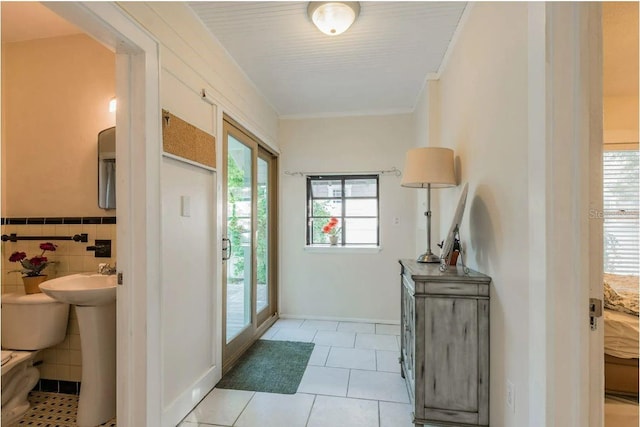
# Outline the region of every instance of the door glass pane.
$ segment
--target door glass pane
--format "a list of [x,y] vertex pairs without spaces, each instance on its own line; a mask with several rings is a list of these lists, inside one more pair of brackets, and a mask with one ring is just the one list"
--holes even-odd
[[257,236],[257,304],[256,309],[258,313],[268,306],[269,296],[269,234],[269,188],[269,164],[264,160],[258,157],[257,170]]
[[252,227],[252,150],[230,135],[228,137],[227,180],[227,235],[230,241],[231,247],[230,259],[226,263],[227,268],[226,335],[226,341],[229,342],[251,323],[251,288],[252,266],[252,247],[251,243]]

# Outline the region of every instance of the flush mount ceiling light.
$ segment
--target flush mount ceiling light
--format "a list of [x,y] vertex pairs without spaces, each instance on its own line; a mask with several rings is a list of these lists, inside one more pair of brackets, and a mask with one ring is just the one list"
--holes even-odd
[[360,11],[360,6],[359,2],[336,2],[329,1],[325,2],[310,2],[307,11],[310,18],[320,31],[331,36],[338,35],[346,31],[353,23],[358,16]]

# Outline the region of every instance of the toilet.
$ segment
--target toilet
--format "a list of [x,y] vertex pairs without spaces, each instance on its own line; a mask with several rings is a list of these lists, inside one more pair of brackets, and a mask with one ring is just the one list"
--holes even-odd
[[28,409],[30,405],[27,399],[28,394],[38,382],[40,374],[37,368],[33,367],[34,358],[38,351],[58,344],[64,340],[66,333],[69,311],[69,305],[61,303],[42,293],[28,295],[16,294],[2,294],[1,301],[1,344],[2,348],[1,359],[1,426],[8,426],[19,420]]

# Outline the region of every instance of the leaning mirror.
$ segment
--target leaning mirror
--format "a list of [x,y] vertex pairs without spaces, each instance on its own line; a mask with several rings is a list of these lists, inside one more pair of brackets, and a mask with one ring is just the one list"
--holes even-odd
[[[442,246],[440,271],[445,271],[448,267],[453,251],[456,238],[458,238],[459,230],[465,207],[468,190],[468,183],[465,183],[454,215],[453,220]],[[468,269],[464,264],[464,259],[462,263],[465,273],[467,273]]]
[[115,126],[101,131],[98,135],[98,189],[99,207],[103,209],[116,209],[116,181],[116,163]]

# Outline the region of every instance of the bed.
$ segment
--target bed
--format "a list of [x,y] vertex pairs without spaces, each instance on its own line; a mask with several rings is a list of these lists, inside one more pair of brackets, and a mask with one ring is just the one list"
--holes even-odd
[[605,358],[605,391],[609,393],[638,396],[639,349],[640,345],[639,338],[638,297],[638,277],[604,274],[604,320],[605,326],[604,336]]

